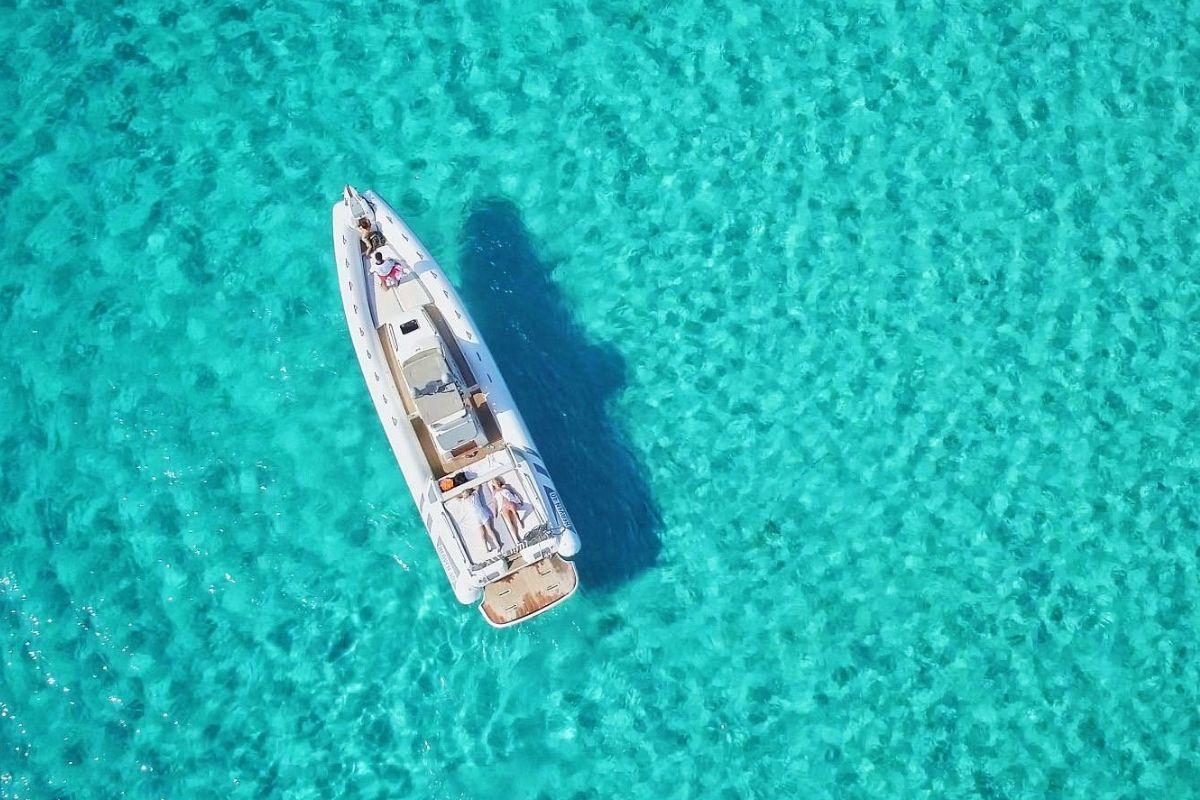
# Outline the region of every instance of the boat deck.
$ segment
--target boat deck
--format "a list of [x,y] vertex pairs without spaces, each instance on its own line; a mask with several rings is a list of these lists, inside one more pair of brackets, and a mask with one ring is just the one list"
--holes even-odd
[[383,325],[377,330],[391,375],[397,385],[407,416],[415,431],[425,457],[431,468],[435,480],[459,470],[492,453],[504,449],[504,443],[495,417],[483,394],[473,384],[467,398],[473,406],[487,439],[487,444],[475,450],[450,459],[443,459],[435,444],[431,433],[418,413],[393,350],[390,345]]
[[[503,451],[479,459],[466,474],[468,481],[442,493],[442,507],[448,516],[470,562],[476,567],[486,567],[503,559],[506,572],[521,567],[519,551],[545,539],[549,521],[535,485],[529,475],[528,466],[515,460],[511,452]],[[518,496],[519,502],[514,519],[497,514],[492,482],[498,479]],[[486,541],[494,536],[500,549],[488,549]]]
[[519,569],[485,587],[480,609],[490,623],[498,627],[506,626],[542,612],[573,594],[579,582],[573,565],[556,554]]

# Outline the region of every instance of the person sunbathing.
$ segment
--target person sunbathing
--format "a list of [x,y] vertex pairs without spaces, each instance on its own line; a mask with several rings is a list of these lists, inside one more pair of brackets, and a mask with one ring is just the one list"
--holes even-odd
[[491,513],[481,494],[474,488],[466,490],[463,496],[463,508],[465,512],[467,521],[478,526],[486,548],[489,553],[501,548],[500,540],[491,523]]
[[508,485],[501,478],[495,478],[490,483],[492,490],[492,505],[496,515],[504,520],[512,535],[514,540],[520,541],[521,525],[518,511],[524,502],[515,489]]

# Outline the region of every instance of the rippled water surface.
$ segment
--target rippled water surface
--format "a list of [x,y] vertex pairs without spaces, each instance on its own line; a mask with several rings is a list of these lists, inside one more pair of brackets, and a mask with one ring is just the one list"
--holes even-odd
[[[1200,541],[1200,254],[1200,15],[1184,2],[772,3],[323,3],[19,2],[0,5],[0,799],[21,798],[1046,798],[1182,798],[1200,795]],[[496,632],[455,602],[398,474],[354,360],[335,287],[327,210],[345,181],[376,189],[400,208],[462,289],[514,389],[584,538],[581,594],[559,610],[512,631]]]

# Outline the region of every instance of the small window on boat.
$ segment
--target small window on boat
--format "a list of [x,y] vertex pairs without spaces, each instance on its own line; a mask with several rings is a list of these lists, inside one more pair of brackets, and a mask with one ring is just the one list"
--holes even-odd
[[400,330],[402,334],[408,334],[416,331],[419,327],[418,321],[414,319],[403,323],[400,326]]

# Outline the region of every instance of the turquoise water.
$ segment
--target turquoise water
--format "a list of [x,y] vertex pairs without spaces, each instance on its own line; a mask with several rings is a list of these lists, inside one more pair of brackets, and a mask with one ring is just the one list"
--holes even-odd
[[[750,4],[538,3],[498,4],[5,4],[0,10],[0,249],[0,798],[1119,798],[1200,796],[1199,387],[1200,16],[1182,3]],[[346,181],[377,189],[403,211],[463,291],[507,374],[583,536],[582,592],[561,609],[513,631],[495,632],[453,598],[398,475],[355,362],[335,289],[327,209]]]

